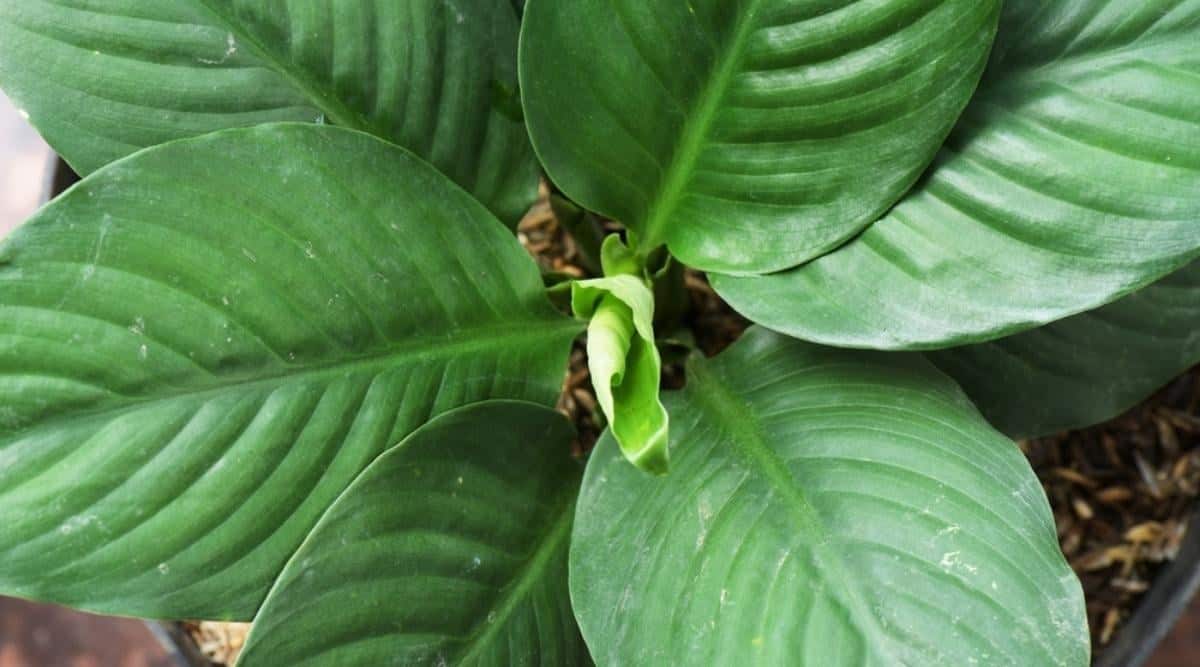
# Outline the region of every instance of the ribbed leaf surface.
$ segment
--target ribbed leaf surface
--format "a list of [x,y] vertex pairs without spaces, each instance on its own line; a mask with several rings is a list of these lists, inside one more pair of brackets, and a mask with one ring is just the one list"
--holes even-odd
[[75,169],[84,174],[140,148],[215,130],[281,120],[327,122],[376,134],[413,150],[482,200],[504,220],[516,220],[536,194],[537,168],[520,116],[515,67],[518,21],[509,0],[476,0],[452,3],[441,0],[6,0],[0,3],[0,85]]
[[1200,263],[1193,263],[1164,279],[1107,306],[1010,337],[991,342],[931,353],[930,360],[956,379],[988,419],[1000,429],[1016,437],[1031,437],[1095,424],[1115,416],[1136,403],[1200,360]]
[[551,178],[574,200],[626,223],[651,247],[666,242],[674,254],[692,267],[736,273],[758,273],[791,267],[826,252],[874,220],[908,189],[936,152],[975,87],[992,42],[1000,6],[999,0],[668,0],[532,0],[525,10],[520,59],[522,93],[533,142]]
[[571,593],[583,634],[598,664],[659,665],[879,665],[1059,665],[1081,667],[1088,664],[1089,642],[1081,587],[1060,552],[1048,503],[1034,474],[1017,447],[987,426],[952,382],[919,357],[850,352],[809,345],[757,328],[715,360],[692,362],[685,391],[667,396],[672,422],[672,472],[655,480],[625,464],[612,438],[604,437],[589,463],[578,507],[571,551]]
[[275,577],[326,508],[367,463],[434,415],[484,398],[503,397],[553,404],[560,385],[569,340],[581,327],[556,315],[544,297],[538,271],[509,233],[478,203],[412,154],[361,133],[318,126],[285,125],[227,131],[146,151],[97,172],[44,209],[0,247],[0,525],[0,592],[114,613],[157,617],[250,618]]
[[239,660],[241,667],[288,665],[427,665],[568,667],[590,663],[571,611],[567,583],[568,543],[581,466],[570,458],[570,427],[562,416],[547,408],[523,403],[491,401],[450,412],[430,422],[369,466],[332,507],[282,573],[257,618],[246,651]]
[[839,346],[924,349],[988,340],[1096,307],[1150,283],[1189,262],[1200,244],[1200,0],[1010,0],[1006,4],[993,60],[976,95],[927,176],[897,207],[853,241],[802,268],[762,278],[714,278],[715,288],[741,312],[761,324],[798,337]]

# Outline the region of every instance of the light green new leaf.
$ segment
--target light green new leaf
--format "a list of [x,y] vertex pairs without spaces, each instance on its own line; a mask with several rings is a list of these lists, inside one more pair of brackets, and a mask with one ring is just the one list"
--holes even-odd
[[568,345],[581,326],[556,314],[546,299],[537,269],[510,234],[474,199],[408,152],[362,133],[327,127],[287,124],[221,132],[141,152],[96,172],[52,203],[0,245],[0,526],[0,593],[127,615],[184,618],[250,618],[279,571],[330,503],[367,464],[435,414],[487,398],[510,398],[552,405],[559,391]]
[[0,86],[27,114],[46,139],[78,171],[85,174],[140,148],[216,130],[282,120],[328,123],[369,132],[413,150],[487,204],[502,219],[515,222],[536,196],[538,169],[522,122],[516,85],[516,49],[518,21],[509,0],[403,0],[7,0],[0,3]]
[[996,28],[1000,0],[873,0],[869,2],[798,0],[530,0],[524,14],[519,61],[523,100],[534,145],[552,180],[575,201],[623,222],[643,239],[646,251],[665,242],[676,257],[696,268],[737,273],[759,273],[792,267],[830,250],[876,219],[911,186],[950,130],[978,81]]
[[1100,306],[1150,283],[1186,264],[1200,250],[1200,0],[1007,0],[991,65],[968,109],[923,181],[884,218],[836,251],[795,270],[759,278],[712,277],[715,289],[741,313],[761,324],[793,336],[837,346],[927,350],[997,338]]
[[572,601],[584,636],[598,665],[766,665],[841,666],[1088,665],[1089,641],[1081,586],[1060,553],[1049,505],[1036,477],[1016,446],[990,428],[951,381],[918,356],[852,352],[811,345],[756,328],[716,360],[693,359],[686,390],[665,396],[672,419],[672,474],[660,480],[639,475],[622,462],[611,437],[604,438],[590,459],[578,505],[570,557]]
[[328,511],[282,573],[257,618],[246,649],[238,662],[239,667],[385,665],[525,666],[566,667],[590,664],[570,608],[567,580],[568,543],[581,466],[570,458],[571,427],[550,408],[522,403],[491,401],[452,411],[431,421],[370,465]]
[[1120,414],[1200,360],[1200,262],[1195,262],[1154,284],[1107,306],[1023,333],[986,343],[930,353],[931,360],[960,383],[985,416],[998,428],[1015,437],[1032,437],[1095,424]]
[[[653,331],[654,296],[644,280],[632,275],[617,275],[572,283],[572,308],[577,317],[589,320],[587,342],[588,365],[597,399],[624,454],[633,465],[655,474],[666,474],[669,465],[667,449],[668,416],[659,398],[661,362]],[[605,249],[606,261],[613,245],[606,240]]]

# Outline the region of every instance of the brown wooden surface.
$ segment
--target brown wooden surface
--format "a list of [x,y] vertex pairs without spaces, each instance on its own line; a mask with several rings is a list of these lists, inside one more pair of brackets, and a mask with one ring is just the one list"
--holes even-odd
[[48,605],[39,605],[19,600],[0,598],[0,667],[174,667],[165,649],[160,646],[143,623],[135,620],[95,616]]
[[1165,641],[1146,667],[1200,667],[1200,598],[1196,598],[1192,604],[1189,610]]

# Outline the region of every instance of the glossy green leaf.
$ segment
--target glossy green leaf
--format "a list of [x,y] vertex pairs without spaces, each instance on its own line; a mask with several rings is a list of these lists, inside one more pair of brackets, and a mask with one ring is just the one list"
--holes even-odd
[[[649,286],[643,279],[632,275],[616,275],[603,278],[573,282],[572,287],[572,305],[575,316],[589,320],[587,343],[588,365],[597,399],[615,437],[628,460],[638,467],[655,474],[665,474],[669,466],[667,444],[669,418],[659,398],[661,362],[653,330],[654,298]],[[606,250],[613,245],[606,241]]]
[[281,120],[329,123],[370,132],[411,149],[481,199],[502,219],[515,222],[536,196],[537,167],[522,121],[516,87],[517,18],[509,0],[403,0],[7,0],[0,3],[0,85],[52,145],[79,173],[87,173],[140,148],[216,130]]
[[1032,437],[1103,422],[1131,407],[1200,360],[1200,262],[1195,262],[1154,284],[1107,306],[1023,333],[991,342],[930,353],[930,359],[958,381],[986,417],[998,428],[1015,437]]
[[579,500],[571,550],[571,594],[583,634],[598,665],[924,665],[1088,665],[1089,639],[1081,587],[1059,550],[1051,510],[1036,477],[1016,446],[990,428],[951,381],[918,356],[843,351],[807,344],[756,328],[715,360],[692,360],[686,390],[665,397],[672,417],[672,474],[652,480],[624,465],[611,438],[605,437],[591,457]]
[[246,649],[238,662],[239,667],[382,665],[528,666],[565,667],[588,664],[587,652],[572,615],[567,584],[568,544],[581,467],[570,455],[571,428],[564,418],[551,409],[525,403],[491,401],[452,411],[433,420],[371,464],[337,500],[285,568],[258,616]]
[[755,274],[792,267],[831,249],[877,218],[909,188],[932,158],[967,101],[984,66],[997,23],[1000,0],[875,0],[868,2],[797,0],[530,0],[525,11],[519,59],[523,100],[534,145],[552,180],[575,201],[623,222],[642,237],[647,250],[665,242],[677,258],[698,269]]
[[740,312],[760,324],[800,338],[840,346],[897,349],[929,349],[989,340],[1094,308],[1151,283],[1189,262],[1200,247],[1200,0],[1008,0],[991,65],[969,107],[924,180],[885,217],[842,248],[798,269],[762,278],[713,277],[714,288]]
[[249,618],[279,571],[330,503],[368,463],[428,419],[455,407],[489,398],[512,398],[552,405],[559,391],[569,341],[581,327],[552,311],[537,269],[512,236],[477,202],[411,153],[364,134],[335,128],[290,124],[222,132],[151,149],[98,171],[53,202],[0,245],[0,526],[0,592],[118,614],[184,618]]

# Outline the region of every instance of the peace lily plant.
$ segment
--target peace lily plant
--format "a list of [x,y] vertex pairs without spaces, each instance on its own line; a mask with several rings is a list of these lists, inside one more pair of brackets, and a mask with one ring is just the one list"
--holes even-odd
[[[0,593],[126,616],[255,621],[240,665],[525,664],[556,665],[1086,665],[1090,651],[1081,589],[1059,550],[1047,498],[1012,438],[1098,422],[1127,407],[1200,358],[1200,124],[1200,0],[423,0],[0,0],[0,85],[83,179],[0,244]],[[716,358],[690,357],[684,389],[662,394],[654,312],[679,306],[654,294],[673,266],[702,270],[725,301],[759,325]],[[542,171],[569,201],[625,226],[599,248],[600,274],[549,287],[510,229],[534,200]],[[554,410],[572,340],[585,332],[596,395],[611,427],[584,464],[571,456],[572,428]],[[570,301],[574,319],[553,308],[547,290]]]

